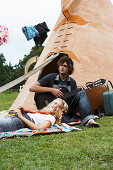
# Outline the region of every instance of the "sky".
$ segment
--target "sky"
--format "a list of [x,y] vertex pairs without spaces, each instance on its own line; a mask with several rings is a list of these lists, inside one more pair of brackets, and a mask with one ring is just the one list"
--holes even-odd
[[[33,39],[28,41],[22,31],[22,27],[27,26],[35,25],[39,23],[46,22],[50,31],[48,34],[48,38],[51,33],[61,12],[61,0],[0,0],[0,13],[1,11],[0,20],[0,25],[5,26],[7,26],[9,30],[9,39],[8,43],[0,46],[0,53],[3,53],[4,56],[7,64],[11,63],[13,66],[19,63],[19,60],[22,60],[24,57],[24,55],[28,55],[35,44]],[[46,40],[43,45],[46,45],[47,39]],[[110,1],[113,3],[113,0]]]
[[[24,57],[24,55],[28,55],[35,44],[33,39],[28,41],[22,31],[22,27],[27,26],[35,25],[39,23],[41,23],[45,21],[50,31],[48,34],[48,38],[53,29],[60,14],[61,10],[61,0],[0,0],[0,9],[1,13],[0,18],[0,25],[5,26],[7,26],[9,30],[9,39],[8,43],[0,46],[0,55],[2,52],[6,60],[6,63],[9,64],[9,61],[13,66],[18,63],[20,59],[21,61]],[[47,41],[47,38],[46,40],[43,45],[45,45]]]

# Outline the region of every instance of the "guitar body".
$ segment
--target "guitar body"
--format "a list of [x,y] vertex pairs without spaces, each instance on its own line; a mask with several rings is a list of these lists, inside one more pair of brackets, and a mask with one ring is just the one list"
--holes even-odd
[[50,93],[35,93],[34,99],[37,107],[39,109],[41,109],[46,106],[56,98],[55,96]]
[[[50,93],[49,92],[47,93],[35,93],[34,99],[37,107],[39,109],[41,109],[46,106],[55,99],[56,99],[56,97]],[[64,87],[60,90],[65,94],[69,94],[70,94],[67,88]],[[64,94],[64,99],[65,97],[65,96]]]
[[[37,107],[39,109],[41,109],[46,106],[55,99],[56,99],[56,97],[50,93],[49,92],[47,93],[35,93],[34,99]],[[64,98],[63,99],[65,100],[70,98],[71,97],[75,96],[78,92],[82,90],[82,88],[75,89],[74,91],[69,92],[67,88],[63,87],[61,90],[64,94]],[[102,86],[105,82],[107,80],[103,79],[99,79],[92,83],[88,83],[86,86],[88,89],[88,87],[90,88]]]

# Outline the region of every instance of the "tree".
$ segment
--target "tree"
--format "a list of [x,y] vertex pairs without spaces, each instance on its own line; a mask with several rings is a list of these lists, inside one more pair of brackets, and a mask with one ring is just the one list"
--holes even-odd
[[5,68],[4,68],[6,60],[5,59],[4,55],[1,53],[0,56],[0,86],[4,85],[6,78],[7,80],[7,75],[5,75]]
[[[25,66],[27,62],[31,57],[38,56],[39,57],[44,47],[42,46],[37,48],[36,45],[34,48],[33,46],[29,54],[30,55],[25,55],[23,59],[24,60],[19,60],[19,61],[18,65],[16,65],[14,66],[16,73],[17,76],[18,74],[18,78],[19,77],[24,74]],[[31,66],[29,71],[32,70],[35,64],[33,64],[32,67]]]
[[[32,57],[37,56],[39,57],[44,47],[42,46],[37,48],[36,46],[32,48],[29,54],[30,55],[25,55],[23,59],[24,60],[19,60],[19,63],[17,65],[13,66],[12,66],[10,62],[8,66],[6,63],[6,60],[3,54],[0,54],[0,86],[2,86],[18,78],[23,75],[24,75],[25,66],[27,61]],[[20,83],[14,87],[12,88],[19,88],[19,86],[25,83],[25,81]],[[29,72],[32,68],[33,70],[34,65],[35,64],[32,64],[29,70]]]
[[5,65],[6,60],[3,54],[1,52],[0,57],[0,67],[3,67],[4,63]]
[[[15,70],[14,68],[15,75],[14,78],[16,75],[16,79],[17,78],[21,76],[24,75],[25,70],[25,66],[28,60],[33,57],[36,56],[38,56],[39,57],[44,47],[45,46],[38,47],[38,49],[35,45],[34,48],[33,46],[29,54],[30,55],[25,55],[23,59],[24,60],[19,60],[19,61],[18,65],[16,65],[14,66]],[[29,71],[33,69],[35,64],[36,63],[32,64],[30,68],[29,67]],[[25,83],[25,81],[22,82],[16,86],[15,87],[17,88],[21,85]]]

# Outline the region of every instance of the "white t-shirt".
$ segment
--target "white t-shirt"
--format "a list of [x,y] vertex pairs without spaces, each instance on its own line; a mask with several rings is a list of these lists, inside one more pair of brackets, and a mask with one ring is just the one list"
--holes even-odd
[[30,118],[34,120],[34,122],[38,125],[43,124],[45,120],[49,120],[52,124],[52,126],[55,122],[56,121],[55,117],[49,114],[49,115],[38,113],[27,113],[30,117]]

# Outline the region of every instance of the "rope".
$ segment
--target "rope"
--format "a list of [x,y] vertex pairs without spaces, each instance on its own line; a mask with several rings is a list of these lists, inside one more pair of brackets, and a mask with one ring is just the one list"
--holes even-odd
[[37,72],[48,64],[60,54],[58,52],[57,54],[53,54],[41,64],[36,68],[32,70],[26,74],[25,74],[22,76],[21,76],[18,78],[8,83],[7,84],[0,87],[0,93],[1,93],[5,91],[18,84],[32,75]]

